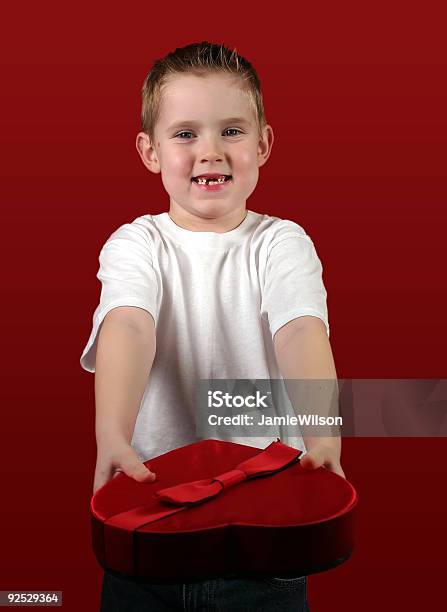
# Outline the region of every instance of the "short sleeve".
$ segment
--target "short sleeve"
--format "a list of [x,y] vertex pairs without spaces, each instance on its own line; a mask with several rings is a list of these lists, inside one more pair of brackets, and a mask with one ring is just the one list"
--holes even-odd
[[284,232],[279,238],[273,240],[269,247],[266,264],[264,288],[262,294],[261,315],[268,318],[269,327],[273,338],[276,332],[288,322],[300,316],[309,315],[320,318],[324,323],[329,337],[329,328],[326,298],[327,294],[322,277],[323,269],[312,240],[300,226],[296,225],[297,229]]
[[124,224],[113,233],[106,242],[100,252],[99,259],[99,269],[97,276],[102,285],[99,303],[93,315],[92,328],[90,336],[81,356],[80,361],[82,368],[90,372],[95,372],[95,366],[98,334],[102,323],[108,312],[117,306],[134,306],[142,308],[149,312],[157,323],[158,314],[159,280],[155,270],[149,235],[145,235],[141,227],[135,227],[130,224]]

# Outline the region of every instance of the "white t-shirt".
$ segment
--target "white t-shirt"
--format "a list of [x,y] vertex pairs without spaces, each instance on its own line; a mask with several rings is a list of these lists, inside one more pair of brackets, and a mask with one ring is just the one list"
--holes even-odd
[[[100,302],[93,315],[92,331],[80,359],[81,367],[90,372],[95,372],[96,344],[101,323],[108,312],[118,306],[135,306],[145,309],[153,316],[156,326],[156,354],[140,406],[131,443],[142,459],[146,460],[200,439],[196,434],[197,381],[213,379],[282,379],[274,352],[273,337],[277,330],[291,320],[303,315],[313,315],[323,320],[329,335],[326,293],[322,278],[322,266],[312,241],[303,228],[294,222],[248,210],[245,219],[234,229],[225,233],[189,231],[175,224],[167,212],[154,215],[146,214],[120,226],[106,241],[99,255],[100,267],[96,277],[102,282]],[[263,449],[279,437],[283,443],[305,451],[305,445],[298,427],[275,426],[270,437],[253,437],[244,429],[237,430],[243,435],[230,440]],[[277,415],[295,414],[282,381],[281,397],[277,401]]]

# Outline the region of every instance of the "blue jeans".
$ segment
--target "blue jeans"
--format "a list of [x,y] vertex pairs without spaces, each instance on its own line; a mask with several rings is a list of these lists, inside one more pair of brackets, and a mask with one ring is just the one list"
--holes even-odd
[[103,575],[100,612],[159,612],[179,610],[191,612],[309,612],[307,600],[307,576],[291,578],[268,577],[258,578],[227,577],[201,581],[192,581],[184,583],[158,583],[142,580],[137,581],[108,570]]

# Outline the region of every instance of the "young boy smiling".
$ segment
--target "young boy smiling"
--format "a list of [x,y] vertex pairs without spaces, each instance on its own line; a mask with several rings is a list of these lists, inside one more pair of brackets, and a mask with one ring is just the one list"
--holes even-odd
[[[93,492],[121,471],[141,482],[150,482],[156,477],[142,462],[196,440],[196,386],[199,379],[337,379],[328,337],[329,330],[321,264],[312,241],[302,227],[293,222],[247,210],[246,203],[259,181],[259,169],[269,158],[273,143],[273,129],[266,122],[259,79],[250,62],[225,47],[204,41],[178,49],[156,62],[145,80],[142,92],[142,130],[136,137],[136,147],[146,169],[160,176],[169,198],[169,212],[144,215],[116,229],[101,249],[98,277],[102,284],[100,303],[93,316],[93,330],[81,357],[81,366],[95,375],[97,460]],[[213,600],[224,610],[307,610],[306,577],[247,580],[237,576],[179,585],[160,585],[128,579],[105,571],[101,610],[112,610],[119,601],[128,610],[142,610],[154,601],[154,610],[191,609],[214,609]],[[308,452],[300,460],[304,468],[325,467],[343,476],[340,460],[340,437],[305,436],[279,428],[272,436],[230,438],[234,441],[264,448],[278,437],[285,443]],[[205,607],[194,607],[193,602],[208,597]],[[288,398],[283,394],[280,402],[287,405]]]

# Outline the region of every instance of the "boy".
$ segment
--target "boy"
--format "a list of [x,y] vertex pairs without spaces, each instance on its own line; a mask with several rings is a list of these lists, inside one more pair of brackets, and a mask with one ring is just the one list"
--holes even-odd
[[[114,231],[101,250],[98,277],[102,284],[101,301],[93,316],[93,330],[81,357],[81,366],[95,375],[97,460],[93,492],[121,471],[141,482],[150,482],[156,477],[142,462],[196,440],[195,391],[199,379],[337,379],[328,337],[329,330],[321,264],[311,239],[298,224],[246,210],[246,200],[256,187],[260,167],[267,162],[273,143],[273,130],[265,121],[260,81],[252,65],[234,51],[205,41],[177,49],[155,63],[142,88],[142,129],[135,142],[144,165],[150,172],[159,173],[170,200],[169,212],[139,217]],[[126,610],[214,609],[214,601],[223,610],[307,610],[305,575],[288,580],[275,577],[257,580],[241,580],[237,576],[208,581],[163,585],[127,579],[112,572],[104,572],[102,610],[112,610],[120,601]],[[307,451],[300,464],[311,470],[322,465],[342,475],[339,437],[302,437],[295,429],[290,436],[281,427],[270,437],[239,437],[231,440],[263,448],[279,437],[284,443]]]

